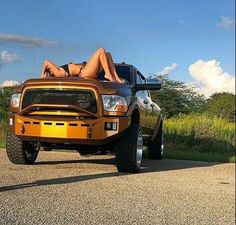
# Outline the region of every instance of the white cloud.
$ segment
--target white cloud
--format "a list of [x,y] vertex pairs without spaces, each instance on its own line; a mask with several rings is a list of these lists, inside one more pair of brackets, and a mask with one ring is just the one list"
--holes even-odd
[[0,55],[0,68],[1,70],[2,66],[5,66],[3,65],[14,63],[19,61],[19,57],[14,53],[10,53],[6,50],[5,50],[1,52]]
[[175,70],[176,70],[176,69],[178,65],[175,63],[174,63],[170,66],[168,66],[164,67],[162,71],[158,73],[164,75],[165,74],[169,74]]
[[19,81],[11,80],[7,80],[3,82],[1,86],[4,87],[12,87],[20,85],[20,82]]
[[199,60],[189,66],[189,73],[196,81],[199,86],[199,91],[207,97],[216,92],[230,92],[235,93],[235,75],[231,75],[228,73],[223,71],[223,70],[220,66],[220,62],[219,62],[214,59],[207,61]]
[[33,47],[52,47],[58,44],[58,42],[56,41],[51,41],[43,39],[32,37],[17,35],[10,34],[0,33],[0,44],[1,42],[10,43],[15,43],[22,44],[26,46]]
[[5,50],[1,52],[0,57],[0,64],[8,64],[13,63],[19,60],[19,57],[14,53],[8,53],[7,50]]
[[220,22],[216,25],[219,27],[223,28],[227,30],[234,30],[235,28],[235,20],[231,19],[227,17],[222,16],[220,19]]

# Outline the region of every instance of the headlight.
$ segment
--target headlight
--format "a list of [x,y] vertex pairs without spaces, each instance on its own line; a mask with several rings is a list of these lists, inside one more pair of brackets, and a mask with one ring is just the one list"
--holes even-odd
[[11,98],[11,108],[19,109],[20,98],[21,94],[19,93],[15,93],[17,94],[13,94]]
[[116,111],[122,112],[126,112],[128,108],[127,102],[125,98],[121,96],[113,95],[102,95],[102,98],[104,110],[112,112],[118,112]]

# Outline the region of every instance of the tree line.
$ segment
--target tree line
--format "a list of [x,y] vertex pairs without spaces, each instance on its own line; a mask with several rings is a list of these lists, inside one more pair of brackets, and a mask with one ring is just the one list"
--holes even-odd
[[156,76],[157,78],[162,80],[162,86],[161,90],[151,92],[152,99],[159,105],[162,110],[164,117],[169,118],[181,115],[187,115],[193,113],[204,113],[210,116],[213,116],[225,119],[234,123],[235,119],[235,94],[230,93],[226,92],[212,94],[209,98],[207,98],[200,94],[192,87],[183,82],[173,80],[169,79],[167,75]]

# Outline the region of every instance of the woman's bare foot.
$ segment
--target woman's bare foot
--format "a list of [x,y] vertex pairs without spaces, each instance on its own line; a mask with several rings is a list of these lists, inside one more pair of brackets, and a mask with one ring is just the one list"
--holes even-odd
[[121,83],[125,83],[125,80],[124,79],[120,79],[118,76],[115,80],[113,76],[105,74],[104,77],[110,81],[115,82]]
[[124,79],[120,79],[120,78],[116,81],[123,84],[126,83]]
[[110,81],[117,81],[110,75],[105,74],[104,77]]

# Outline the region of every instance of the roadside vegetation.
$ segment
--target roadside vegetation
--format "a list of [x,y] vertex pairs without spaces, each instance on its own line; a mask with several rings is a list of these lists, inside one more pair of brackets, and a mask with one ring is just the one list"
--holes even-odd
[[7,125],[7,115],[9,111],[9,106],[10,98],[13,92],[13,89],[11,88],[0,88],[0,148],[4,148],[5,146],[5,141]]
[[[200,95],[190,86],[178,81],[169,80],[167,76],[159,76],[158,78],[162,79],[163,83],[161,91],[156,92],[152,92],[152,98],[156,101],[163,111],[164,119],[165,147],[165,158],[188,159],[210,161],[231,162],[235,162],[235,95],[230,93],[215,93],[207,99],[204,96]],[[147,121],[149,124],[155,121]]]
[[216,117],[217,116],[212,117],[205,114],[201,115],[197,114],[193,114],[185,116],[183,115],[177,117],[166,119],[164,122],[165,142],[166,146],[166,157],[171,158],[192,159],[208,161],[235,162],[235,127],[234,123],[230,122],[225,119]]
[[4,137],[1,133],[0,140],[0,148],[5,148],[6,143],[5,142],[5,134]]

